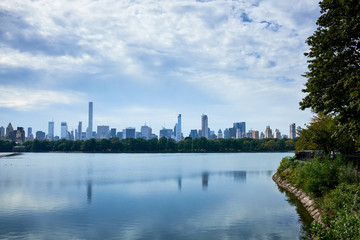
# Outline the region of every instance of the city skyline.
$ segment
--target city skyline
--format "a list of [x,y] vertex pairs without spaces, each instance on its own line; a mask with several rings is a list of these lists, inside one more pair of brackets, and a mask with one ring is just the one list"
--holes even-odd
[[[60,130],[60,135],[55,135],[55,127],[54,120],[48,122],[48,133],[44,132],[40,128],[36,133],[35,139],[40,136],[40,140],[57,140],[61,139],[76,140],[84,140],[94,138],[102,139],[104,138],[119,137],[120,139],[127,138],[131,135],[131,138],[141,137],[146,139],[157,138],[161,138],[163,134],[167,137],[172,137],[175,141],[180,141],[187,137],[204,137],[208,139],[213,139],[219,137],[220,132],[220,138],[242,138],[247,137],[259,139],[266,138],[284,138],[294,139],[297,135],[296,130],[298,131],[300,126],[296,129],[296,123],[291,123],[289,133],[280,132],[277,128],[274,131],[274,135],[268,124],[264,132],[258,129],[252,129],[246,130],[246,122],[234,122],[232,127],[223,127],[224,135],[222,135],[222,130],[211,129],[208,125],[208,116],[204,114],[201,115],[201,119],[200,128],[193,127],[188,134],[182,132],[181,123],[182,115],[178,114],[176,123],[173,129],[165,128],[163,126],[158,135],[152,131],[152,127],[145,124],[141,126],[140,131],[136,131],[136,127],[132,127],[114,128],[113,126],[105,125],[97,125],[97,131],[93,131],[93,102],[89,102],[88,115],[88,126],[85,133],[82,130],[82,121],[79,121],[77,129],[69,129],[66,121],[61,121]],[[32,132],[33,127],[28,127],[27,138],[26,140],[30,140],[34,139]],[[0,137],[5,137],[5,128],[1,125],[0,133]],[[9,132],[8,128],[13,128],[10,121],[6,129],[6,136],[9,136]],[[22,126],[16,128],[23,132],[25,137],[24,127]],[[14,131],[14,136],[21,133],[18,131]],[[22,143],[25,140],[21,140]]]
[[296,122],[299,127],[310,122],[312,115],[310,111],[300,111],[298,103],[304,95],[301,91],[306,81],[301,75],[307,71],[307,60],[303,53],[309,50],[305,42],[316,28],[315,23],[320,14],[317,1],[286,1],[264,0],[236,1],[175,1],[169,2],[147,1],[134,3],[130,1],[108,2],[87,0],[80,2],[60,0],[60,9],[55,2],[34,1],[24,2],[5,0],[0,2],[0,11],[4,12],[0,29],[0,125],[5,127],[10,122],[15,126],[31,127],[35,130],[46,131],[51,120],[55,122],[55,135],[60,136],[60,122],[66,122],[69,130],[76,130],[81,120],[83,132],[88,126],[88,111],[85,107],[89,101],[94,102],[93,130],[96,126],[108,125],[118,129],[128,126],[141,126],[145,121],[157,134],[162,127],[173,128],[178,114],[182,114],[181,128],[184,136],[199,125],[199,114],[206,113],[209,117],[209,127],[216,131],[239,121],[245,121],[248,129],[263,131],[269,125],[288,135],[289,123]]

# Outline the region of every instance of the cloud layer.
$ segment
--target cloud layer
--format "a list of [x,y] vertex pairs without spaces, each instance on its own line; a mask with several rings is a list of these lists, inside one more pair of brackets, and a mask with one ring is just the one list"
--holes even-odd
[[[0,102],[0,111],[26,110],[33,109],[34,101],[14,102],[14,95],[23,95],[21,88],[32,88],[24,95],[28,99],[39,99],[51,114],[48,118],[57,114],[52,104],[59,103],[77,105],[79,114],[62,112],[63,119],[54,119],[58,121],[86,121],[86,106],[83,102],[92,101],[103,108],[94,110],[103,121],[94,124],[110,124],[120,129],[131,125],[137,127],[145,121],[150,121],[156,130],[163,124],[164,116],[173,115],[174,121],[165,124],[171,127],[176,120],[176,114],[181,113],[188,118],[184,123],[184,135],[192,128],[199,128],[201,113],[209,114],[210,126],[215,129],[231,126],[232,122],[244,121],[261,131],[268,123],[286,132],[290,122],[305,123],[310,118],[309,113],[298,112],[298,103],[302,96],[301,89],[305,81],[301,76],[306,70],[306,59],[302,54],[307,51],[305,40],[314,30],[319,11],[317,4],[312,1],[277,1],[273,0],[229,1],[93,1],[89,0],[75,1],[58,0],[54,1],[4,1],[0,2],[0,87],[6,90]],[[145,109],[143,119],[140,114],[133,118],[127,109]],[[38,98],[40,91],[48,91],[50,95],[47,99]],[[35,124],[35,119],[21,122],[22,126]],[[117,111],[118,124],[112,119]],[[145,112],[157,112],[148,117]],[[74,97],[74,101],[67,101],[70,96]],[[14,119],[4,119],[5,123]]]

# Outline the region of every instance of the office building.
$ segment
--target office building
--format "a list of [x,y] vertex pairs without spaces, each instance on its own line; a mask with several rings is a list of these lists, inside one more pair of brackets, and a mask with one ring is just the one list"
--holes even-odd
[[230,137],[230,132],[228,128],[227,127],[224,131],[224,139],[229,139]]
[[202,114],[201,119],[201,137],[205,137],[205,138],[209,139],[209,132],[208,123],[208,119],[207,115]]
[[48,123],[48,132],[47,139],[52,140],[53,140],[54,136],[54,123],[55,122],[51,121],[49,122]]
[[244,122],[236,122],[238,123],[233,123],[233,127],[235,132],[235,138],[241,138],[245,137],[246,133],[246,123]]
[[4,137],[5,135],[5,129],[2,125],[0,128],[0,137]]
[[39,140],[45,140],[45,132],[41,131],[37,131],[36,134],[36,139]]
[[110,131],[110,138],[112,138],[116,137],[116,128],[111,128]]
[[164,128],[160,130],[159,135],[160,139],[162,137],[171,138],[173,134],[173,130],[172,129],[168,129]]
[[291,123],[289,127],[290,129],[290,139],[295,139],[296,137],[296,125],[297,124],[293,123],[292,124]]
[[61,122],[61,139],[68,139],[68,129],[67,122]]
[[82,131],[82,121],[79,121],[78,126],[77,132],[77,136],[76,139],[79,140],[83,140]]
[[177,142],[182,140],[182,131],[181,127],[182,129],[181,122],[181,114],[179,114],[178,117],[178,122],[177,122],[175,135],[176,139],[175,139]]
[[198,131],[195,129],[194,129],[190,131],[189,138],[190,136],[193,140],[194,139],[198,138]]
[[89,106],[88,119],[88,127],[86,133],[86,138],[89,139],[93,138],[93,102],[89,102]]
[[118,137],[119,140],[122,140],[123,138],[123,132],[117,132],[116,137]]
[[100,139],[108,139],[110,134],[109,126],[97,126],[97,138]]
[[136,129],[132,127],[129,127],[123,130],[123,138],[135,138],[136,136]]
[[151,139],[152,131],[152,129],[148,126],[146,124],[143,126],[141,126],[141,138],[148,140]]

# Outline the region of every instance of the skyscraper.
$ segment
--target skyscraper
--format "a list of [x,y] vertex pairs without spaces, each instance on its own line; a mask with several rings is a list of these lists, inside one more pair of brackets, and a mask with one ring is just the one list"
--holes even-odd
[[0,137],[4,137],[5,135],[5,129],[2,125],[0,128]]
[[76,139],[80,140],[84,140],[82,138],[82,121],[79,121],[77,134],[79,135],[75,137],[77,138]]
[[246,123],[244,122],[236,122],[238,123],[233,123],[233,127],[235,132],[235,138],[241,138],[245,137],[246,133]]
[[147,140],[151,138],[152,130],[150,127],[145,124],[144,126],[141,126],[141,136],[143,139],[147,139]]
[[270,126],[267,126],[265,132],[265,138],[273,138],[272,130],[271,130]]
[[89,111],[88,115],[89,113],[88,120],[88,127],[86,133],[86,137],[87,139],[91,139],[92,138],[93,124],[93,102],[89,102]]
[[68,139],[68,129],[67,122],[61,122],[61,139]]
[[201,119],[201,130],[202,134],[201,137],[204,137],[208,139],[209,138],[208,123],[208,119],[207,115],[202,114]]
[[108,139],[109,137],[110,132],[109,127],[110,126],[97,126],[97,138],[100,139]]
[[290,128],[290,139],[295,139],[296,137],[296,125],[297,124],[293,123],[289,126]]
[[181,114],[179,114],[178,117],[178,121],[176,127],[176,140],[177,142],[181,140],[182,140],[181,131]]
[[55,122],[52,121],[48,122],[48,132],[47,139],[52,140],[54,137],[54,123]]

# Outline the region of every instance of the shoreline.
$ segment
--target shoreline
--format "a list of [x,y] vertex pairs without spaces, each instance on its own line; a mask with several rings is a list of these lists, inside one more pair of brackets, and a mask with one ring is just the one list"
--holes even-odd
[[321,224],[322,226],[327,227],[322,220],[321,212],[319,210],[315,205],[315,201],[307,194],[298,189],[290,184],[285,180],[283,180],[275,173],[272,178],[275,183],[280,187],[291,193],[298,199],[308,212],[313,219]]

